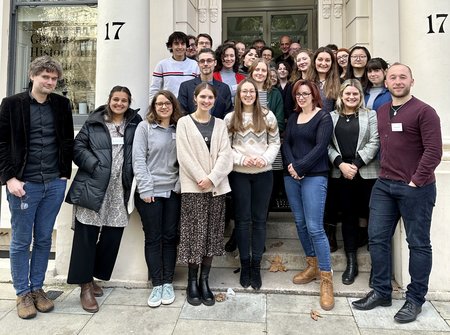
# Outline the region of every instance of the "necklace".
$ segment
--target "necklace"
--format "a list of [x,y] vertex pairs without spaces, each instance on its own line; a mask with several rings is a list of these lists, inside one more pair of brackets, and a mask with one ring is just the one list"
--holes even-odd
[[396,116],[398,111],[405,105],[403,104],[396,107],[398,108],[396,108],[392,105],[391,104],[391,108],[393,112],[393,116]]
[[[198,117],[194,112],[192,115],[193,119],[203,127],[207,128],[208,127],[210,123],[212,118],[210,114],[207,122],[201,122],[198,118]],[[208,136],[203,136],[205,142],[208,142],[209,140]]]
[[355,113],[350,113],[352,114],[343,114],[343,115],[345,118],[347,123],[351,121],[350,120],[352,119],[352,117],[356,116]]

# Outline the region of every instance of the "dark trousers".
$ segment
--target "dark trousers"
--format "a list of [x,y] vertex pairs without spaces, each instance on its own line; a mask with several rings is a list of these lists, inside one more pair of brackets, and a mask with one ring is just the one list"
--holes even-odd
[[372,189],[376,179],[364,179],[358,174],[351,180],[342,177],[338,178],[329,178],[330,194],[333,194],[333,199],[330,199],[342,213],[341,219],[342,223],[342,232],[345,252],[357,252],[358,246],[359,218],[369,218],[369,202]]
[[432,253],[430,235],[432,212],[436,198],[436,187],[435,183],[420,187],[412,187],[403,182],[387,180],[379,178],[374,185],[370,201],[369,240],[369,248],[372,262],[374,290],[383,297],[390,297],[392,292],[391,278],[392,268],[391,240],[400,217],[402,217],[406,233],[406,238],[409,249],[409,272],[411,281],[407,288],[406,299],[417,305],[422,305],[425,301],[432,264]]
[[135,200],[136,207],[141,217],[145,239],[145,257],[153,286],[158,286],[167,283],[172,283],[176,261],[177,245],[177,238],[180,215],[180,207],[181,201],[180,195],[172,192],[170,198],[155,198],[155,202],[149,203],[144,202],[136,193]]
[[124,227],[102,227],[101,232],[100,227],[82,224],[77,220],[75,220],[75,226],[69,270],[67,281],[70,284],[81,284],[91,282],[94,277],[103,280],[109,280],[111,276],[117,258]]
[[250,258],[250,225],[252,228],[251,236],[252,246],[251,245],[252,258],[256,261],[261,261],[266,237],[266,224],[267,212],[271,196],[273,181],[273,176],[272,171],[267,171],[262,173],[250,174],[235,172],[230,173],[229,177],[233,195],[233,201],[235,216],[235,225],[237,241],[241,259],[245,260]]

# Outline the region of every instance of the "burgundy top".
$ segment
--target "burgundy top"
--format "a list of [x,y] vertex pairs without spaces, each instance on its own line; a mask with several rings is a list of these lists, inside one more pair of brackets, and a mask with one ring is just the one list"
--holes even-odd
[[[442,153],[442,141],[439,116],[433,108],[415,97],[413,97],[402,106],[391,119],[390,115],[391,103],[387,103],[380,107],[377,113],[378,121],[378,129],[380,137],[381,167],[380,174],[380,178],[383,178],[408,183],[411,181],[419,187],[427,185],[435,181],[434,171],[441,161]],[[394,131],[401,128],[401,131]]]

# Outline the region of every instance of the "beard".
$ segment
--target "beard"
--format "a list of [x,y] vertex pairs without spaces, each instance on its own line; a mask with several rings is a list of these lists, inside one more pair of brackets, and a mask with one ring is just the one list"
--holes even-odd
[[409,87],[405,87],[400,91],[399,91],[390,90],[391,95],[397,98],[402,98],[408,96],[410,93],[411,88]]

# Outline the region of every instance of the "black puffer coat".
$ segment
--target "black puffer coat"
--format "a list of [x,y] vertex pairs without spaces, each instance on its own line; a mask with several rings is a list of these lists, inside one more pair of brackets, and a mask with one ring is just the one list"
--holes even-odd
[[[74,143],[74,162],[79,168],[69,190],[66,198],[66,202],[96,211],[100,210],[110,180],[112,161],[112,141],[104,120],[105,106],[101,106],[91,114],[76,137]],[[133,177],[132,162],[132,147],[135,131],[137,126],[142,120],[141,116],[137,114],[138,110],[129,109],[126,113],[126,119],[124,137],[124,158],[122,176],[122,182],[124,190],[124,202],[126,207],[129,198]]]

